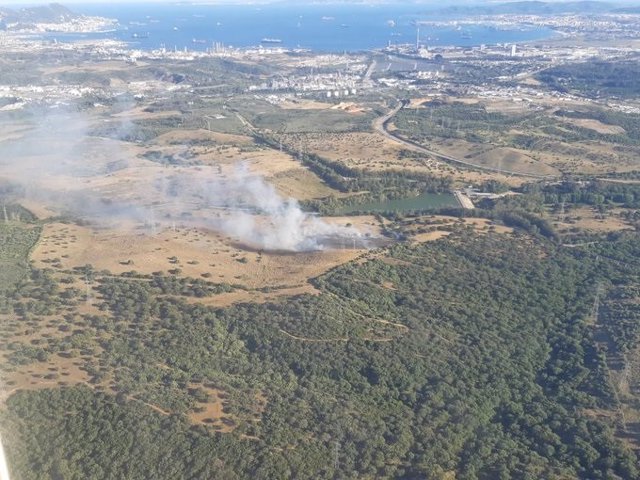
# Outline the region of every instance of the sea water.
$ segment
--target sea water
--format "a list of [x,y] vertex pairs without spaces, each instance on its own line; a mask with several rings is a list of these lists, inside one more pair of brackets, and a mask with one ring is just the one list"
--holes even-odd
[[132,48],[147,50],[160,48],[204,51],[216,42],[235,47],[247,47],[259,45],[264,38],[282,40],[278,45],[288,48],[304,48],[319,52],[352,52],[381,48],[390,44],[415,44],[417,35],[417,21],[450,21],[448,25],[420,25],[420,43],[429,46],[453,45],[458,46],[486,45],[532,41],[552,36],[554,32],[548,28],[520,25],[498,26],[460,23],[454,24],[456,18],[437,16],[423,5],[314,4],[310,5],[272,4],[237,5],[189,4],[128,4],[116,2],[111,4],[99,4],[73,5],[73,10],[79,13],[117,19],[119,24],[113,31],[87,34],[71,34],[49,33],[45,37],[54,37],[59,41],[72,41],[82,39],[107,38],[128,42]]

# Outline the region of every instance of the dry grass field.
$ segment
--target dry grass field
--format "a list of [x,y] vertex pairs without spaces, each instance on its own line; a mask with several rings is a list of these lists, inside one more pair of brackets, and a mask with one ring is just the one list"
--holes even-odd
[[283,141],[297,150],[308,151],[327,159],[340,162],[349,167],[381,172],[392,170],[414,171],[418,173],[425,173],[433,175],[452,178],[457,185],[462,185],[494,179],[516,187],[524,182],[523,178],[494,173],[475,171],[454,166],[438,161],[421,153],[417,152],[374,132],[353,132],[349,133],[288,134],[283,136]]
[[560,231],[568,231],[578,229],[586,232],[599,233],[626,230],[633,230],[633,227],[619,215],[625,210],[619,208],[611,210],[606,214],[602,214],[592,207],[584,206],[585,207],[574,208],[568,211],[563,215],[551,215],[554,227]]
[[610,135],[615,135],[627,133],[623,127],[616,125],[611,125],[603,123],[595,119],[576,119],[561,117],[563,121],[576,126],[583,128],[589,129],[601,134]]
[[478,165],[521,173],[530,174],[555,176],[560,174],[560,171],[551,165],[537,159],[529,152],[514,148],[494,147],[491,145],[471,143],[460,139],[448,139],[433,142],[433,147],[440,152]]
[[[423,129],[421,142],[429,149],[478,165],[526,174],[557,176],[564,173],[589,174],[605,174],[611,172],[627,172],[637,170],[640,166],[640,150],[633,141],[623,138],[629,133],[620,124],[606,123],[595,118],[587,118],[590,111],[594,117],[598,115],[597,107],[583,100],[535,96],[527,99],[524,93],[522,98],[455,98],[443,97],[436,99],[415,98],[401,114],[404,118],[402,134],[411,137],[415,129]],[[487,118],[487,124],[477,120],[482,111]],[[586,118],[572,118],[572,112],[578,112]],[[521,139],[526,139],[527,147],[519,147]],[[469,110],[470,121],[466,121],[465,109]],[[611,114],[610,118],[625,118]],[[391,124],[389,130],[395,129],[395,125]],[[509,117],[513,117],[513,125],[509,121]],[[600,139],[597,135],[607,136]]]
[[449,235],[452,231],[452,227],[470,227],[480,234],[486,233],[490,231],[503,234],[509,234],[513,233],[513,229],[502,225],[496,225],[488,219],[471,217],[463,218],[459,218],[442,215],[426,215],[417,217],[412,219],[410,224],[403,227],[403,232],[412,242],[421,243],[430,241],[434,241]]
[[[18,390],[35,390],[54,387],[69,386],[81,384],[88,384],[90,376],[82,367],[86,361],[80,358],[69,358],[57,356],[45,362],[39,362],[20,367],[13,371],[3,375],[2,381],[5,388],[0,391],[0,402],[4,402],[11,394]],[[17,338],[12,341],[18,341],[20,338]]]
[[[147,228],[101,228],[55,223],[45,225],[41,240],[33,252],[32,259],[37,267],[57,267],[60,271],[89,264],[99,270],[107,270],[115,274],[133,270],[142,274],[180,269],[180,276],[208,279],[212,282],[238,284],[248,289],[269,288],[297,288],[305,286],[308,279],[317,276],[334,267],[357,257],[364,249],[344,249],[296,253],[257,251],[245,247],[234,240],[212,230],[183,226],[158,229],[155,234]],[[356,227],[375,235],[380,232],[373,217],[358,217],[349,221]],[[344,219],[332,219],[328,221],[344,224]]]
[[239,165],[246,165],[251,172],[261,176],[276,188],[281,195],[302,200],[325,197],[336,193],[310,172],[295,159],[285,152],[256,145],[252,137],[210,131],[202,130],[174,130],[157,137],[141,154],[157,151],[161,151],[163,155],[181,159],[185,162],[215,168],[217,172],[228,174]]

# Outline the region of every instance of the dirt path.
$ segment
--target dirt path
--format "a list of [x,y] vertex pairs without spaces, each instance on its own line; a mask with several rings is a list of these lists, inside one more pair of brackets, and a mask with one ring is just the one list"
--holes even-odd
[[127,399],[139,402],[157,412],[165,416],[167,416],[171,415],[171,412],[165,410],[156,405],[151,404],[131,395],[130,394],[127,398]]
[[379,319],[370,319],[372,320],[379,323],[396,327],[403,330],[407,331],[410,329],[407,326],[402,324],[385,320]]

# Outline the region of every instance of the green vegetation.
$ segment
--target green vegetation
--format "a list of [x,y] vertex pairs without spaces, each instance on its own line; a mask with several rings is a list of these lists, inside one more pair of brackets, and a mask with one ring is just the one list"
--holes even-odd
[[595,108],[580,110],[568,110],[564,109],[556,111],[554,115],[561,118],[582,119],[594,119],[606,125],[621,127],[625,132],[616,134],[600,134],[590,129],[577,127],[570,140],[588,140],[590,139],[636,145],[640,143],[640,115],[633,113],[627,113],[609,109]]
[[[640,338],[640,280],[640,271],[637,261],[628,261],[640,257],[640,242],[634,241],[618,242],[614,244],[607,242],[597,244],[592,247],[596,255],[606,258],[606,266],[610,283],[600,312],[599,319],[615,345],[615,351],[622,353],[631,353],[637,348]],[[632,235],[629,239],[635,239]]]
[[229,103],[232,108],[248,120],[250,124],[256,128],[290,133],[313,132],[335,132],[368,131],[375,116],[375,112],[357,115],[339,110],[324,109],[316,110],[309,110],[283,109],[271,104],[264,100],[251,97],[238,96],[232,99]]
[[594,206],[619,205],[628,208],[640,208],[640,185],[599,181],[600,180],[582,181],[567,180],[560,183],[546,184],[529,184],[524,186],[522,190],[531,198],[540,200],[541,202],[555,206],[562,203],[569,204],[581,204]]
[[[17,417],[29,417],[34,424],[47,425],[50,430],[39,435],[29,431],[20,436],[25,448],[25,456],[13,456],[12,471],[22,473],[11,478],[44,478],[89,479],[126,478],[135,479],[160,478],[173,479],[200,478],[225,480],[242,478],[234,469],[241,461],[255,453],[250,442],[239,442],[236,436],[210,435],[203,429],[193,429],[177,416],[163,417],[138,402],[119,402],[112,396],[94,392],[86,387],[17,394],[9,402],[10,412]],[[58,416],[58,421],[52,422],[52,415]],[[82,441],[89,442],[80,448]],[[34,469],[35,461],[39,465]]]
[[[595,108],[582,111],[559,110],[550,115],[546,112],[535,111],[516,114],[506,114],[487,110],[483,104],[430,102],[426,107],[418,110],[402,109],[393,120],[403,134],[418,141],[427,143],[435,138],[447,138],[462,139],[472,143],[489,143],[499,146],[527,149],[534,147],[544,150],[551,143],[555,141],[577,142],[590,140],[626,144],[636,144],[640,138],[639,115]],[[615,134],[603,134],[591,129],[574,125],[568,126],[563,118],[578,119],[594,119],[608,125],[621,126],[625,133]]]
[[377,196],[384,198],[398,198],[413,193],[417,195],[425,191],[432,192],[441,192],[449,190],[451,183],[450,179],[421,174],[398,171],[390,171],[383,174],[374,173],[361,169],[350,168],[339,162],[330,161],[314,154],[301,154],[301,161],[331,187],[341,192],[361,192],[365,191],[369,193],[369,198]]
[[428,143],[429,139],[437,137],[446,138],[460,138],[472,142],[496,142],[500,139],[504,139],[505,129],[514,127],[520,123],[526,124],[536,118],[531,114],[523,114],[516,116],[507,115],[497,112],[488,112],[483,104],[467,104],[459,102],[448,103],[434,101],[424,105],[427,107],[418,110],[410,109],[401,109],[394,118],[394,124],[405,135],[422,143]]
[[[16,284],[28,274],[28,268],[27,257],[31,249],[38,240],[40,233],[40,228],[34,225],[27,225],[19,223],[15,221],[0,221],[0,294],[14,288]],[[20,214],[20,209],[5,206],[4,210],[9,217],[17,218]],[[4,213],[0,211],[0,216]]]
[[360,212],[369,212],[373,213],[390,212],[398,212],[402,213],[420,211],[424,211],[448,207],[453,208],[460,206],[458,202],[453,194],[441,194],[424,193],[414,197],[402,198],[394,200],[388,200],[363,204],[357,204],[353,206],[348,206],[335,212],[339,214],[352,214]]
[[[482,103],[472,104],[457,102],[432,101],[417,109],[402,108],[393,119],[399,133],[410,141],[438,150],[452,149],[463,161],[525,173],[550,174],[558,170],[565,173],[580,174],[597,168],[604,175],[621,175],[624,170],[627,176],[637,169],[640,140],[640,115],[599,108],[583,108],[579,110],[559,109],[524,109],[506,114],[490,110]],[[493,151],[497,148],[512,148],[520,151]]]
[[[315,293],[287,296],[291,291],[310,292],[309,285],[277,284],[280,266],[268,255],[243,254],[229,248],[233,265],[259,269],[268,286],[246,287],[203,279],[231,277],[211,263],[194,279],[181,275],[203,259],[182,261],[155,244],[167,272],[117,274],[74,264],[72,249],[50,249],[37,269],[27,259],[41,232],[40,223],[13,201],[21,195],[20,186],[1,183],[0,242],[0,368],[8,397],[0,409],[0,426],[13,480],[60,479],[422,479],[430,480],[561,479],[607,480],[640,478],[637,387],[624,370],[640,363],[640,186],[594,178],[639,179],[640,115],[581,105],[574,110],[523,102],[497,112],[505,103],[472,103],[435,101],[399,111],[393,122],[401,135],[417,143],[436,146],[484,166],[541,175],[566,174],[562,182],[529,183],[503,199],[481,201],[473,212],[453,207],[439,211],[456,217],[471,215],[492,220],[475,223],[402,212],[375,215],[395,244],[359,254],[358,258],[310,280]],[[0,80],[9,85],[88,85],[96,91],[70,101],[69,108],[91,111],[90,134],[143,144],[130,150],[164,165],[229,164],[247,150],[285,151],[341,196],[305,201],[303,207],[324,213],[379,210],[373,203],[451,190],[453,166],[433,167],[426,154],[390,148],[379,138],[380,151],[421,166],[420,171],[353,168],[368,159],[348,159],[349,137],[339,145],[346,158],[331,160],[315,154],[334,133],[371,132],[371,121],[398,96],[417,94],[393,89],[358,96],[356,109],[281,109],[272,96],[244,95],[247,86],[284,72],[311,73],[311,66],[303,69],[211,58],[192,61],[146,59],[136,66],[118,62],[87,63],[81,51],[70,50],[62,56],[34,53],[42,62],[28,62],[10,53],[0,62]],[[628,62],[560,65],[540,72],[536,78],[552,89],[594,97],[637,95],[638,64]],[[439,59],[451,92],[499,77],[502,87],[513,86],[530,64],[511,58],[483,57],[480,62]],[[631,230],[602,234],[571,229],[571,210],[624,219],[612,227]],[[20,124],[36,123],[47,104],[2,114],[20,136]],[[283,191],[306,188],[284,162],[273,169]],[[156,137],[174,130],[200,130],[244,134],[256,142],[203,132]],[[137,269],[143,261],[123,243],[120,265]],[[151,82],[146,94],[120,93],[123,85],[143,80]],[[440,230],[450,234],[434,242],[418,243],[412,235]],[[488,179],[479,188],[504,193],[510,186]],[[190,85],[165,96],[162,86]],[[498,233],[497,223],[513,227],[513,233]],[[322,67],[320,71],[345,71],[346,65]],[[298,257],[291,257],[282,268],[296,268]],[[120,192],[108,181],[99,190]],[[375,157],[372,166],[393,164]],[[107,167],[114,170],[126,165],[115,161]]]
[[621,62],[591,61],[583,63],[576,63],[557,66],[546,69],[536,75],[536,78],[557,91],[576,93],[595,98],[604,97],[636,97],[640,92],[640,67],[636,61]]
[[[606,288],[611,301],[637,292],[640,275],[640,244],[636,233],[623,234],[591,249],[568,249],[528,236],[479,235],[460,226],[446,240],[417,245],[398,244],[359,263],[348,263],[313,281],[322,294],[291,297],[276,303],[239,305],[219,310],[187,302],[143,278],[120,278],[90,271],[101,315],[65,313],[70,303],[56,301],[62,288],[46,273],[32,273],[32,281],[21,289],[14,302],[15,324],[8,325],[8,333],[23,322],[41,322],[59,310],[69,328],[37,345],[11,344],[16,365],[42,362],[45,358],[76,356],[89,376],[89,385],[14,394],[1,416],[7,453],[16,478],[339,478],[439,478],[451,471],[460,479],[519,478],[637,478],[636,455],[613,436],[618,425],[582,414],[585,409],[615,409],[617,403],[607,380],[607,366],[593,336],[591,309],[599,286]],[[224,411],[230,434],[189,420],[188,413],[196,411],[211,387],[226,393]],[[614,319],[610,330],[630,346],[636,338],[623,322]],[[258,395],[266,397],[264,409],[257,408]]]
[[[352,211],[359,210],[359,206],[363,206],[362,212],[378,210],[368,208],[366,204],[394,199],[401,199],[418,196],[425,193],[449,193],[451,189],[451,178],[398,170],[388,171],[383,173],[373,172],[363,169],[348,167],[343,162],[328,160],[316,154],[305,152],[297,152],[283,143],[282,148],[290,154],[296,157],[331,188],[344,193],[357,193],[357,195],[339,198],[332,196],[326,198],[301,202],[305,208],[327,215],[340,214],[346,210]],[[273,149],[281,147],[276,140],[267,135],[254,133],[254,139],[257,144],[265,145]]]

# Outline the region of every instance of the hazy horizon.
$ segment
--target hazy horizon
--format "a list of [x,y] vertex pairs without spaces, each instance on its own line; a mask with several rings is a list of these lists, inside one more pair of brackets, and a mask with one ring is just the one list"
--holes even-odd
[[[296,0],[214,0],[188,1],[184,2],[173,0],[137,0],[133,2],[126,0],[114,0],[110,1],[100,0],[78,0],[48,1],[36,2],[29,0],[24,1],[18,0],[8,2],[0,2],[0,7],[12,8],[13,7],[29,7],[45,5],[53,3],[58,3],[64,5],[129,3],[129,4],[152,3],[158,3],[204,5],[244,4],[248,5],[278,3],[303,4],[339,4],[343,3],[362,4],[414,4],[418,5],[425,4],[439,4],[434,0],[315,0],[311,2]],[[516,3],[523,0],[460,0],[452,3],[448,6],[460,5],[464,4],[469,5],[483,5],[509,3]],[[593,0],[594,2],[616,4],[640,4],[639,0],[617,0],[613,1],[599,0]],[[538,0],[542,3],[572,3],[581,0]]]

